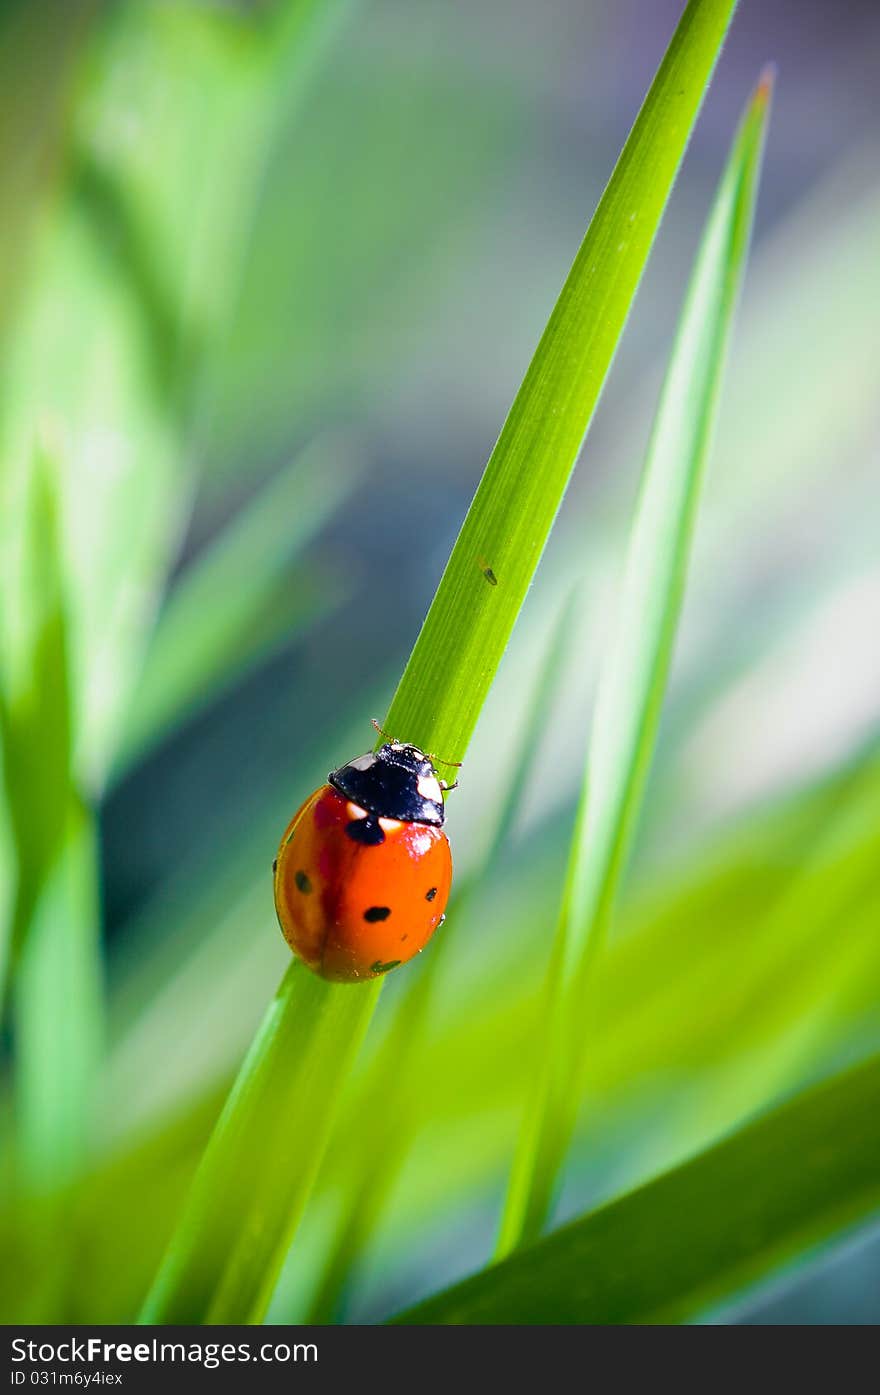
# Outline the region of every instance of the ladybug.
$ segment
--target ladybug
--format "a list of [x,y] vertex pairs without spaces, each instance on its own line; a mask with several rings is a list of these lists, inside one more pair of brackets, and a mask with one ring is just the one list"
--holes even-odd
[[283,835],[274,868],[275,905],[281,928],[291,949],[312,971],[331,981],[350,982],[376,978],[420,953],[443,919],[452,880],[452,852],[443,825],[445,820],[444,791],[455,787],[438,778],[432,757],[413,745],[391,739],[374,752],[364,754],[330,773],[327,783],[314,792],[294,816]]

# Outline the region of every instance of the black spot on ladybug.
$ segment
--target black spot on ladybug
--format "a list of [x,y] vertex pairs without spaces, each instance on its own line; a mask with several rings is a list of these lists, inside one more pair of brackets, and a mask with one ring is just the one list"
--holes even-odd
[[354,820],[346,825],[345,832],[351,839],[365,845],[379,845],[385,841],[385,831],[381,828],[378,818],[372,815]]
[[304,894],[310,894],[312,891],[312,884],[307,874],[303,870],[298,870],[295,875],[295,883],[300,892]]
[[427,892],[425,898],[430,903],[436,896],[438,888],[436,886],[430,888]]
[[377,961],[371,965],[371,973],[378,974],[383,974],[399,966],[400,960],[384,963]]
[[372,906],[365,911],[363,918],[369,922],[378,922],[386,920],[391,914],[390,908],[386,906]]

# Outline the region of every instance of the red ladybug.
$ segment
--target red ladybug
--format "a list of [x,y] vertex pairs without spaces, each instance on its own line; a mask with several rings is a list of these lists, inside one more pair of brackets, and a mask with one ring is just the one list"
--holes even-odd
[[445,813],[443,791],[453,787],[438,778],[432,758],[413,745],[390,740],[376,752],[368,753],[339,768],[299,809],[283,835],[274,869],[275,904],[281,928],[291,949],[309,968],[329,981],[352,982],[382,975],[420,952],[442,921],[453,877],[450,844],[443,828]]

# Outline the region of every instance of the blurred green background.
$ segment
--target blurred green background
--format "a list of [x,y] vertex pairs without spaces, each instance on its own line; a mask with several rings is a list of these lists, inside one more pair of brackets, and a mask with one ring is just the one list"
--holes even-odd
[[[674,0],[546,1],[293,0],[250,4],[23,0],[2,5],[0,509],[0,687],[3,691],[0,910],[8,978],[3,1045],[1,1320],[123,1321],[136,1312],[223,1094],[288,958],[271,905],[269,870],[280,829],[329,768],[369,747],[493,443],[572,256],[680,11]],[[501,854],[464,907],[419,1066],[423,1086],[408,1163],[335,1299],[338,1317],[374,1321],[486,1262],[524,1088],[520,1068],[553,931],[596,667],[608,631],[648,426],[689,266],[742,100],[768,57],[781,67],[752,253],[648,806],[610,952],[582,1132],[558,1212],[570,1217],[694,1153],[777,1099],[880,1048],[880,686],[877,440],[880,12],[871,0],[743,0],[573,485],[448,815],[459,880],[481,865],[554,620],[576,581],[580,618]],[[880,1320],[880,1234],[866,1230],[810,1255],[705,1318],[749,1323]],[[272,1306],[277,1321],[308,1315],[358,1157],[369,1156],[371,1101],[354,1080],[319,1188]],[[361,1065],[364,1079],[404,986],[391,977]]]

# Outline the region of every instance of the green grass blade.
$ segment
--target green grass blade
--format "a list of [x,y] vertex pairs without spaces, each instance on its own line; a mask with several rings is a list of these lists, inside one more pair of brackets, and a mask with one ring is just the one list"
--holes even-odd
[[143,1323],[259,1322],[269,1300],[286,1247],[314,1180],[333,1117],[333,1104],[347,1076],[370,1018],[380,982],[365,988],[334,990],[294,961],[290,967],[254,1041],[208,1146],[187,1202],[183,1222],[176,1232],[139,1319]]
[[[20,1186],[32,1195],[49,1196],[71,1183],[83,1166],[93,1139],[96,1082],[103,1035],[102,987],[99,945],[98,860],[94,826],[90,813],[73,800],[68,807],[63,844],[45,886],[38,899],[17,968],[14,986],[16,1141]],[[60,1254],[61,1238],[56,1233],[52,1243],[55,1258]],[[70,1238],[66,1226],[60,1236]]]
[[[397,735],[455,759],[462,758],[546,541],[616,347],[736,0],[690,0],[592,222],[488,466],[385,722]],[[338,1088],[377,996],[377,989],[332,986],[291,969],[239,1076],[142,1317],[153,1322],[256,1321],[263,1317],[268,1296],[323,1152]]]
[[11,1003],[13,1008],[16,1118],[15,1140],[19,1186],[43,1195],[71,1181],[87,1154],[102,1031],[96,848],[91,818],[76,794],[72,769],[73,708],[69,654],[69,595],[59,533],[57,476],[40,454],[21,480],[23,529],[4,551],[3,680],[0,692],[0,732],[15,893],[11,908]]
[[682,598],[699,488],[712,434],[725,355],[748,246],[767,119],[770,78],[764,76],[745,113],[708,222],[690,284],[653,431],[630,547],[615,641],[600,680],[585,775],[547,991],[548,1036],[536,1072],[513,1165],[498,1244],[500,1255],[537,1236],[545,1222],[577,1109],[577,1071],[583,1055],[583,1009],[592,969],[603,943],[652,756]]
[[[292,562],[315,537],[352,489],[355,471],[343,457],[339,441],[318,441],[264,485],[251,502],[192,563],[172,589],[152,636],[125,734],[120,760],[123,765],[140,757],[172,727],[219,693],[295,629],[326,608],[328,600],[302,580],[299,606],[290,591],[296,581],[291,575]],[[339,586],[326,588],[330,600],[338,598]]]
[[0,735],[4,751],[3,771],[17,866],[17,887],[12,930],[13,954],[22,946],[39,895],[62,842],[71,780],[72,728],[66,600],[61,568],[56,489],[45,462],[38,457],[25,482],[24,523],[19,539],[9,541],[1,612],[4,666],[0,686]]
[[691,0],[683,15],[600,202],[495,447],[386,720],[386,729],[456,761],[462,758],[545,543],[600,394],[733,10],[735,0]]
[[[381,1219],[419,1125],[421,1085],[418,1064],[430,1024],[438,976],[463,930],[473,923],[470,917],[473,895],[489,875],[510,833],[539,745],[540,735],[559,684],[570,637],[575,601],[574,595],[562,610],[553,629],[535,681],[515,750],[511,754],[511,769],[484,856],[454,895],[447,928],[417,976],[412,979],[362,1088],[365,1134],[369,1131],[370,1145],[356,1170],[347,1177],[343,1206],[306,1321],[325,1324],[337,1318],[342,1294]],[[381,1098],[383,1108],[377,1112],[374,1101]]]
[[16,889],[16,860],[11,813],[8,802],[6,782],[3,774],[4,766],[3,743],[0,739],[0,1001],[4,992],[11,961],[12,943]]
[[791,1256],[868,1217],[880,1204],[880,1058],[873,1057],[865,1064],[798,1097],[698,1157],[397,1318],[404,1323],[591,1323],[602,1324],[679,1322],[763,1275]]

